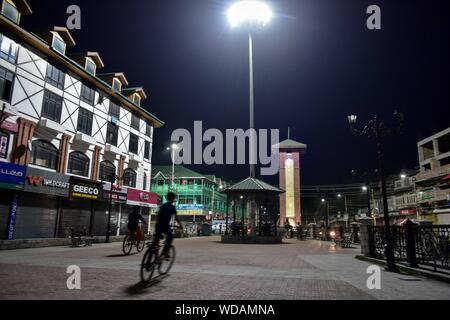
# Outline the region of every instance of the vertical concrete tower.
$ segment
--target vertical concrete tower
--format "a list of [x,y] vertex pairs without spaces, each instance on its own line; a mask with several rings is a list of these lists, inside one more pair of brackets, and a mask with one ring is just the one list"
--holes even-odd
[[302,154],[306,153],[307,145],[290,139],[289,134],[288,135],[288,139],[274,146],[274,148],[279,149],[279,180],[280,188],[286,192],[280,195],[280,225],[283,226],[287,219],[292,226],[296,225],[299,221],[301,224],[301,195],[300,180],[301,164],[300,159]]

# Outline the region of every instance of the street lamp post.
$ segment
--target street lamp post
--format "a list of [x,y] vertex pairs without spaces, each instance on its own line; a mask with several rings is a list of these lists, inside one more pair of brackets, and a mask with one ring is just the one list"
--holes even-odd
[[175,171],[175,152],[178,148],[179,147],[175,144],[172,144],[172,146],[167,148],[168,151],[172,151],[171,152],[172,168],[171,185],[170,191],[173,191],[174,187]]
[[253,41],[252,34],[250,30],[255,27],[258,28],[263,27],[270,22],[272,16],[272,12],[269,6],[260,1],[252,1],[247,0],[243,1],[237,1],[230,7],[227,14],[229,22],[232,27],[238,27],[242,25],[247,25],[249,28],[248,38],[249,46],[249,99],[250,121],[250,177],[255,178],[255,167],[256,151],[255,138],[256,138],[252,132],[255,128],[254,113],[254,83],[253,60]]
[[385,227],[385,238],[386,242],[385,246],[386,262],[386,270],[394,272],[398,272],[398,269],[396,265],[393,247],[392,233],[390,228],[389,213],[387,194],[386,179],[384,174],[383,155],[383,150],[382,139],[388,135],[397,132],[399,133],[403,127],[404,115],[396,111],[394,116],[398,123],[398,127],[394,130],[389,128],[386,123],[382,121],[376,116],[371,120],[361,129],[357,129],[354,127],[357,122],[357,115],[352,115],[348,116],[349,123],[354,134],[360,136],[365,136],[369,138],[374,138],[376,143],[378,163],[378,172],[381,184],[381,190],[383,202],[384,219]]
[[105,243],[109,243],[110,242],[111,228],[111,218],[112,204],[114,185],[115,181],[119,179],[115,174],[112,174],[109,178],[111,186],[110,187],[108,211],[107,227],[106,232]]
[[372,216],[371,201],[371,188],[369,183],[367,183],[367,186],[363,186],[362,189],[362,191],[366,192],[367,200],[367,205],[368,209],[367,213],[367,217],[371,217]]

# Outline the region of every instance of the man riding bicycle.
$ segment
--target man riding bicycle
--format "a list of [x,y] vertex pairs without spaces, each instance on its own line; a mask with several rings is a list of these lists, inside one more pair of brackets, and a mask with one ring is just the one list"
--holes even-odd
[[[128,228],[130,235],[136,235],[138,238],[140,234],[141,234],[139,226],[139,221],[142,221],[146,226],[147,224],[142,215],[140,213],[140,207],[138,206],[134,206],[134,207],[128,218]],[[144,239],[140,239],[138,240],[142,240]]]
[[162,239],[162,235],[165,234],[166,238],[165,245],[162,251],[161,255],[169,259],[169,250],[173,241],[173,235],[170,223],[173,215],[181,229],[182,225],[177,214],[176,208],[173,204],[176,198],[175,193],[169,192],[166,197],[168,201],[160,207],[157,218],[155,233],[156,240]]

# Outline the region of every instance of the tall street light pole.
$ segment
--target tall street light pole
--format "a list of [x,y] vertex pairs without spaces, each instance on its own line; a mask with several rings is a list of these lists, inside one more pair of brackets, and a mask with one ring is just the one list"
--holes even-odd
[[386,136],[395,132],[400,133],[403,127],[404,115],[396,111],[394,116],[398,123],[397,127],[395,129],[391,129],[382,121],[376,116],[371,120],[361,129],[357,129],[353,126],[357,123],[357,115],[351,115],[347,117],[352,130],[355,135],[364,136],[374,139],[376,143],[378,164],[379,169],[378,170],[381,186],[382,197],[385,228],[385,241],[386,271],[399,272],[395,262],[392,234],[390,226],[388,202],[387,195],[386,180],[384,172],[382,139]]
[[269,6],[261,1],[249,0],[245,0],[241,1],[236,1],[229,9],[227,14],[229,23],[233,28],[244,25],[248,28],[249,56],[249,98],[250,120],[249,126],[250,130],[250,177],[254,178],[256,173],[256,141],[256,137],[253,133],[255,128],[254,113],[254,83],[253,60],[253,39],[251,31],[252,29],[264,27],[265,25],[269,23],[272,17],[272,12]]
[[367,183],[367,186],[363,186],[362,189],[365,193],[366,191],[367,201],[368,210],[367,213],[367,217],[371,217],[372,215],[371,216],[372,211],[371,206],[371,190],[370,185],[371,184]]
[[171,187],[169,190],[169,191],[173,191],[174,189],[175,169],[175,152],[178,148],[179,147],[175,144],[171,145],[173,146],[167,148],[168,151],[171,151],[172,170],[171,181]]

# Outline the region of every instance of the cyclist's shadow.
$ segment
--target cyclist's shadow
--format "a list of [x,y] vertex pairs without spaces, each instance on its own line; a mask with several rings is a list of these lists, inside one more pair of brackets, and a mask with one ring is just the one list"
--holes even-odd
[[138,295],[143,294],[150,293],[150,289],[155,288],[155,292],[157,289],[158,285],[162,283],[163,280],[169,276],[170,275],[159,275],[151,280],[150,282],[146,282],[142,281],[135,284],[125,289],[125,293],[132,295]]

